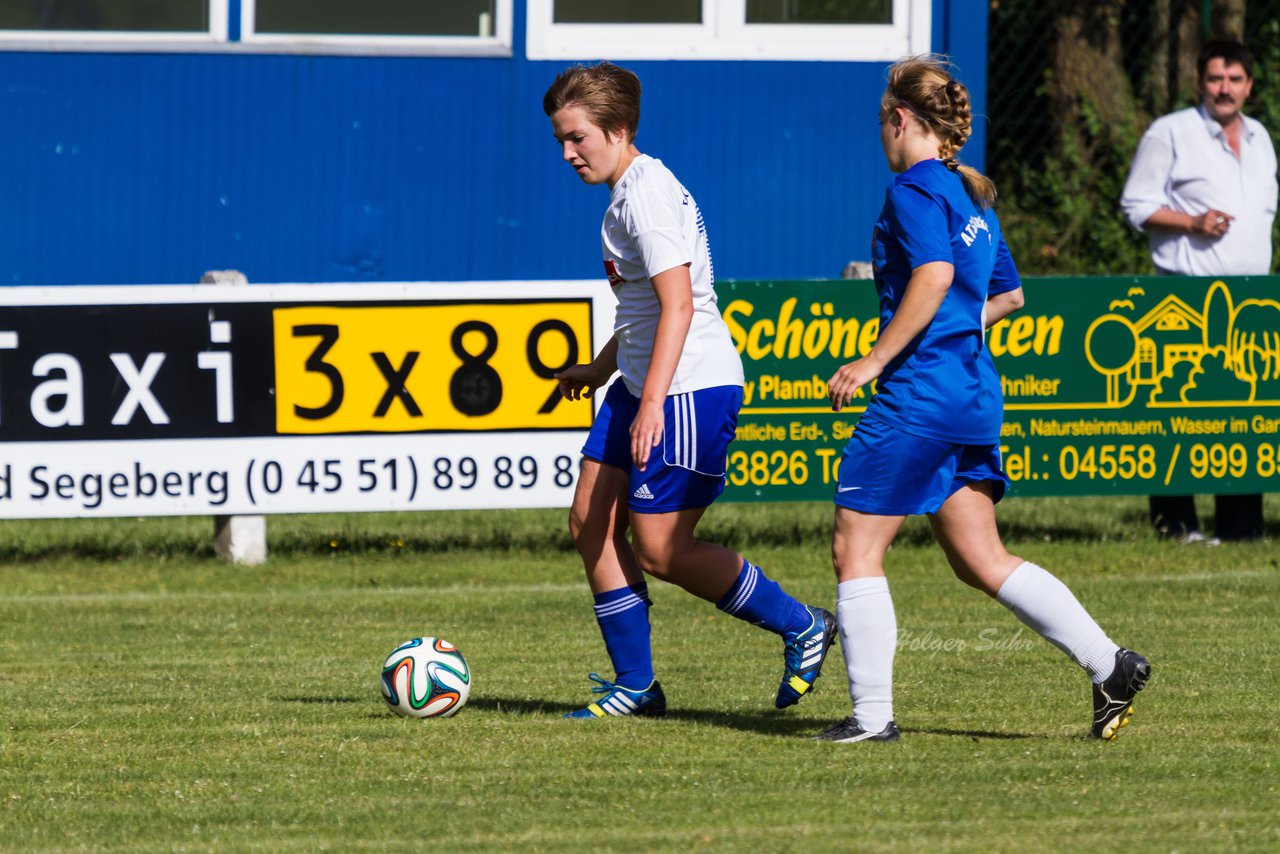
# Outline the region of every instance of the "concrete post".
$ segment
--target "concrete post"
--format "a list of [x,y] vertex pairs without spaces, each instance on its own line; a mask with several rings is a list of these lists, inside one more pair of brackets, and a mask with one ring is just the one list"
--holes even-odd
[[227,516],[214,516],[215,552],[220,558],[244,565],[256,565],[265,563],[267,558],[266,527],[265,516]]
[[[229,516],[214,516],[215,552],[220,558],[244,565],[257,565],[267,562],[266,524],[264,515],[244,516]],[[247,286],[247,278],[243,273],[233,270],[216,270],[204,272],[199,283],[221,286]]]
[[872,279],[874,276],[872,263],[864,261],[850,261],[843,270],[841,276],[842,279],[866,280]]

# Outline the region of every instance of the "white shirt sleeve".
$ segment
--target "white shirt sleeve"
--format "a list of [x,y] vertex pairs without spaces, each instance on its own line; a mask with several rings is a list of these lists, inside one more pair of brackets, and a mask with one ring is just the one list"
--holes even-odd
[[1121,207],[1129,223],[1140,232],[1148,219],[1162,207],[1172,207],[1168,192],[1169,181],[1173,165],[1174,155],[1172,144],[1167,132],[1160,128],[1152,127],[1144,134],[1134,158],[1127,181],[1122,192]]
[[666,271],[692,262],[692,248],[688,244],[679,200],[672,194],[641,191],[628,198],[629,215],[627,224],[646,273],[649,278]]

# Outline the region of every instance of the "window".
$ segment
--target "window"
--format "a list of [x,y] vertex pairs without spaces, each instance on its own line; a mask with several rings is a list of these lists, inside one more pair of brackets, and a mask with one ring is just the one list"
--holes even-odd
[[528,0],[528,55],[530,59],[593,59],[603,56],[619,59],[749,59],[863,61],[888,61],[929,50],[932,0],[617,0],[605,4],[596,0]]
[[289,50],[352,53],[396,53],[509,56],[511,52],[512,0],[440,0],[433,2],[414,0],[241,0],[241,34],[245,44],[272,45]]
[[647,23],[664,24],[701,22],[701,0],[620,0],[610,3],[602,3],[597,0],[559,0],[553,4],[555,23],[600,23],[623,24]]
[[493,36],[494,0],[456,0],[446,4],[384,2],[363,4],[355,4],[342,0],[256,0],[254,29],[258,33],[348,34],[414,36]]
[[892,0],[747,0],[746,19],[747,24],[892,24]]
[[175,0],[162,4],[140,0],[113,3],[108,0],[25,0],[25,2],[11,2],[0,5],[0,29],[32,31],[139,32],[201,32],[209,29],[209,18],[205,0]]
[[255,0],[0,0],[0,49],[55,50],[225,50],[231,44],[250,51],[360,54],[364,53],[481,56],[511,56],[513,0]]
[[99,50],[144,48],[164,43],[177,43],[185,45],[212,44],[225,38],[228,0],[26,0],[15,2],[0,1],[0,44],[10,49],[27,47],[45,49],[50,46]]

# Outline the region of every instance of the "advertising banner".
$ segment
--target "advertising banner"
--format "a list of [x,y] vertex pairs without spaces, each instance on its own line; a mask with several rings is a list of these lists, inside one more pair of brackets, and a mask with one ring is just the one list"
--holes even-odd
[[[1026,307],[991,328],[986,341],[1000,375],[1006,408],[1000,449],[1015,495],[1239,493],[1280,491],[1280,278],[1107,277],[1030,279],[1025,284]],[[841,450],[869,398],[867,389],[839,414],[830,412],[825,384],[838,366],[870,351],[878,331],[878,301],[871,281],[731,282],[718,285],[721,309],[743,358],[747,376],[745,402],[729,461],[729,500],[830,500]]]
[[[613,299],[603,282],[20,288],[0,289],[0,518],[309,512],[506,507],[565,507],[570,503],[594,403],[561,399],[553,374],[592,356],[612,334]],[[1006,408],[1000,449],[1015,495],[1049,495],[1265,492],[1280,490],[1280,278],[1114,278],[1028,279],[1025,308],[991,328],[986,341],[1000,375]],[[839,366],[869,352],[879,331],[877,296],[871,281],[727,281],[717,284],[720,307],[745,368],[744,404],[729,455],[727,501],[831,500],[842,450],[875,388],[860,389],[851,406],[833,414],[827,399],[827,380]]]
[[592,403],[564,401],[553,373],[590,356],[612,332],[612,300],[604,283],[522,283],[36,288],[0,289],[0,517],[234,514],[482,507],[568,506],[576,480],[579,450],[593,418]]

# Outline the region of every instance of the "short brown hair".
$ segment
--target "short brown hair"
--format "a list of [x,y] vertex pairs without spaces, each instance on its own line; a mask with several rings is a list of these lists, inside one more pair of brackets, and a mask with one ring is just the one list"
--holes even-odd
[[1250,50],[1242,43],[1234,40],[1213,39],[1204,43],[1197,57],[1197,70],[1199,79],[1203,81],[1209,62],[1216,58],[1222,59],[1226,67],[1237,63],[1242,67],[1247,78],[1252,79],[1253,56]]
[[605,61],[593,66],[575,65],[561,71],[543,97],[544,112],[549,117],[567,106],[576,105],[583,109],[595,125],[608,133],[624,128],[629,142],[634,142],[639,124],[641,86],[638,77],[629,70]]

